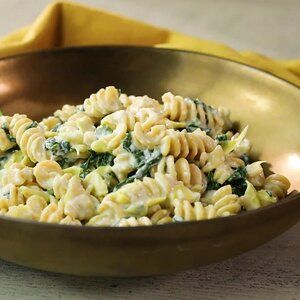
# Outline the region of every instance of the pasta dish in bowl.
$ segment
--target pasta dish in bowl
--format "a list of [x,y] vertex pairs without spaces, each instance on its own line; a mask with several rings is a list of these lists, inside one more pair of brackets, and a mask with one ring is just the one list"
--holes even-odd
[[251,67],[216,57],[185,51],[139,47],[101,46],[48,50],[16,56],[0,60],[0,107],[3,114],[0,118],[0,242],[0,258],[26,266],[49,271],[80,275],[109,276],[148,276],[173,272],[220,261],[257,247],[282,233],[300,220],[299,182],[300,156],[299,139],[300,89],[287,82]]
[[247,127],[241,132],[233,133],[228,109],[222,107],[214,108],[201,100],[174,95],[170,92],[163,94],[160,102],[147,96],[128,96],[113,86],[108,86],[93,94],[80,105],[65,105],[52,116],[45,118],[40,122],[34,121],[25,115],[1,116],[0,145],[2,153],[1,160],[1,213],[7,216],[37,221],[76,225],[107,226],[130,226],[162,224],[166,223],[209,219],[237,214],[242,210],[251,210],[272,204],[285,197],[290,186],[288,179],[281,175],[273,174],[266,177],[262,165],[263,161],[250,162],[249,156],[251,144],[246,137]]

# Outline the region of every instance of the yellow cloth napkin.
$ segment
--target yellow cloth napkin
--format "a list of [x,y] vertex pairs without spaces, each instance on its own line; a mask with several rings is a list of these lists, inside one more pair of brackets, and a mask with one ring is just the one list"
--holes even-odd
[[29,51],[48,48],[84,45],[105,45],[109,44],[120,45],[142,45],[192,50],[215,55],[251,65],[267,71],[285,79],[299,86],[300,86],[300,60],[281,61],[272,59],[262,55],[251,52],[239,52],[227,46],[217,43],[196,38],[146,24],[114,14],[80,5],[72,2],[59,1],[51,4],[45,9],[32,25],[21,29],[1,39],[0,40],[0,57],[8,56]]

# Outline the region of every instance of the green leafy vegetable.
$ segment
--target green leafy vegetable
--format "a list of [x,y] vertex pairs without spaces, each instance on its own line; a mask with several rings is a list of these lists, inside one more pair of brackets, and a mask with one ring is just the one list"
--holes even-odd
[[250,163],[250,159],[248,155],[244,154],[239,157],[244,161],[245,165],[248,165]]
[[96,136],[98,140],[100,137],[108,135],[112,133],[113,132],[111,128],[106,125],[100,125],[102,126],[98,126],[96,130]]
[[54,196],[54,192],[53,189],[49,189],[51,190],[47,190],[47,193],[52,196]]
[[62,124],[60,123],[59,123],[55,125],[51,131],[54,132],[58,132],[58,131]]
[[30,125],[25,128],[25,130],[32,128],[34,128],[38,126],[38,122],[34,121],[30,124]]
[[136,160],[137,164],[137,169],[126,179],[115,186],[114,190],[118,189],[122,186],[128,183],[132,182],[136,179],[140,179],[149,174],[151,168],[155,165],[161,160],[162,156],[161,152],[158,150],[151,151],[147,149],[143,151],[138,149],[132,144],[132,140],[131,135],[132,134],[128,133],[122,144],[124,149],[131,153],[132,153]]
[[64,140],[60,141],[58,141],[54,138],[50,138],[45,141],[44,146],[45,149],[50,151],[54,157],[62,157],[66,155],[70,152],[71,148],[71,146],[69,142]]
[[16,142],[16,140],[10,133],[6,123],[3,123],[1,127],[4,131],[5,132],[7,137],[9,140],[9,141],[14,142]]
[[238,167],[234,172],[223,184],[221,184],[215,181],[213,177],[214,177],[214,173],[215,172],[211,171],[206,174],[208,182],[207,185],[207,190],[217,190],[223,186],[227,185],[231,185],[232,189],[232,192],[237,195],[240,196],[244,195],[245,191],[247,187],[246,179],[247,175],[246,168],[244,167]]
[[237,146],[242,142],[246,135],[248,130],[248,126],[246,126],[242,132],[235,138],[231,140],[227,140],[223,142],[221,142],[221,145],[225,153],[226,154],[227,154],[236,149]]
[[220,188],[221,186],[221,184],[215,181],[214,182],[213,176],[214,178],[214,173],[215,172],[211,171],[207,173],[207,178],[208,182],[207,185],[207,190],[216,190]]
[[132,137],[131,132],[129,132],[123,141],[122,145],[125,150],[133,154],[137,162],[137,165],[141,165],[139,164],[145,159],[145,155],[148,155],[146,154],[152,151],[146,150],[144,151],[136,148],[132,141]]
[[215,139],[219,142],[227,141],[228,139],[227,135],[225,134],[219,134],[221,135],[217,135]]
[[247,187],[246,179],[247,175],[247,172],[245,167],[238,167],[234,172],[227,180],[225,183],[225,184],[229,184],[233,187],[232,188],[233,193],[238,195],[239,196],[245,195],[244,194]]
[[81,178],[83,178],[88,174],[94,170],[101,166],[107,166],[107,165],[111,166],[113,165],[113,161],[115,157],[115,156],[110,153],[106,152],[101,153],[97,153],[93,151],[91,151],[91,153],[87,160],[79,166],[83,169],[83,171],[80,175]]
[[73,151],[75,150],[71,148],[71,146],[69,142],[64,140],[60,141],[56,140],[56,138],[50,138],[45,141],[44,146],[45,149],[50,151],[52,155],[62,168],[66,168],[71,166],[74,162],[74,160],[73,160],[68,157],[67,158],[68,153]]
[[189,123],[187,127],[185,128],[187,132],[192,132],[201,127],[200,126],[198,123],[199,122],[191,122],[193,123]]

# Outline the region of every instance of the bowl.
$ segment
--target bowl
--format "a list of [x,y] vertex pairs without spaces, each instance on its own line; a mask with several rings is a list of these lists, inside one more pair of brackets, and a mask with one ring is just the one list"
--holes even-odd
[[[25,113],[36,120],[50,114],[56,109],[66,103],[80,103],[90,94],[105,86],[115,85],[128,94],[141,95],[145,94],[157,98],[167,91],[186,96],[197,97],[212,105],[221,105],[229,107],[232,112],[232,119],[238,121],[241,127],[249,125],[249,139],[253,142],[254,148],[253,156],[271,162],[272,170],[288,177],[292,184],[292,189],[300,189],[300,90],[292,84],[257,69],[213,56],[184,51],[143,47],[102,46],[55,49],[16,56],[0,60],[0,106],[4,114]],[[80,275],[107,276],[113,277],[148,276],[169,273],[220,261],[252,249],[270,240],[288,229],[300,220],[300,195],[296,192],[292,192],[283,200],[271,206],[229,217],[197,222],[190,222],[135,228],[81,227],[33,222],[0,217],[0,258],[22,265],[49,271]]]

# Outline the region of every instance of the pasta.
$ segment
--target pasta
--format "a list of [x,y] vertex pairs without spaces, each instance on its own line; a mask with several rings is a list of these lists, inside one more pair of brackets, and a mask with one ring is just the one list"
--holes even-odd
[[53,115],[37,122],[21,114],[0,117],[0,215],[34,221],[77,226],[104,226],[127,227],[146,226],[188,221],[198,221],[235,215],[242,211],[255,209],[276,203],[286,196],[290,185],[289,180],[282,175],[274,174],[266,176],[262,165],[264,161],[250,161],[251,142],[246,138],[247,127],[240,132],[233,132],[228,108],[215,108],[198,99],[186,98],[169,92],[162,95],[161,102],[146,96],[138,96],[126,95],[112,85],[100,90],[86,99],[79,105],[65,105]]

